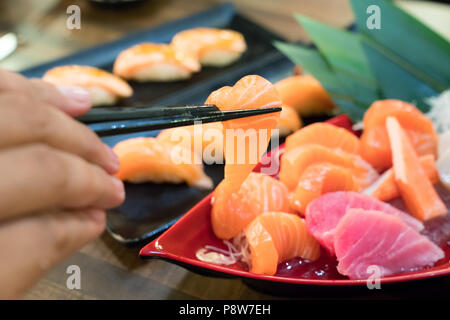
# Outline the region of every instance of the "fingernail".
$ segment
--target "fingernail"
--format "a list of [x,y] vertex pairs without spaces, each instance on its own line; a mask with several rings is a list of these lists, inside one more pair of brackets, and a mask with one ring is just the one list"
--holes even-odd
[[93,209],[89,211],[89,214],[92,219],[97,222],[103,222],[105,219],[105,212],[103,210],[99,210]]
[[115,153],[108,145],[104,144],[105,149],[109,159],[108,166],[108,172],[112,173],[116,173],[120,168],[120,161],[118,157]]
[[116,191],[116,195],[122,203],[125,198],[125,191],[124,186],[122,181],[114,177],[112,177],[113,183],[115,187]]
[[58,86],[58,89],[68,98],[69,104],[66,106],[69,108],[81,109],[86,109],[90,107],[92,103],[91,98],[88,91],[85,89],[81,87],[75,86]]

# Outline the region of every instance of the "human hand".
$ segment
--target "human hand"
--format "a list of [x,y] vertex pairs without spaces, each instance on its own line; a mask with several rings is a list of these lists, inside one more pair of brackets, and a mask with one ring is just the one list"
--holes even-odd
[[105,227],[105,209],[117,206],[123,201],[125,196],[122,182],[110,175],[119,170],[119,161],[112,151],[88,128],[70,117],[85,113],[90,107],[89,94],[81,88],[71,87],[57,88],[38,79],[29,80],[17,74],[0,69],[0,177],[0,284],[0,298],[18,298],[43,275],[46,271],[66,257],[100,235]]

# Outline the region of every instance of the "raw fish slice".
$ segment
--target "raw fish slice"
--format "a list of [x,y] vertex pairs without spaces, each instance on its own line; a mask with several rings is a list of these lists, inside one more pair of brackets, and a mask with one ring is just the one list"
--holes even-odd
[[[161,183],[165,182],[172,183],[180,183],[185,182],[189,185],[204,189],[209,189],[213,187],[213,182],[203,171],[202,164],[193,164],[190,160],[190,156],[191,150],[185,149],[186,155],[173,151],[173,145],[159,141],[155,138],[151,137],[149,138],[134,138],[122,141],[115,145],[113,150],[117,155],[121,164],[119,171],[114,175],[119,179],[135,183],[150,182]],[[187,159],[183,158],[187,155]]]
[[239,58],[246,49],[246,45],[245,40],[242,34],[236,31],[232,30],[208,28],[194,28],[177,33],[172,40],[172,45],[179,51],[185,52],[195,57],[200,61],[201,65],[222,67],[231,64]]
[[302,123],[302,121],[296,110],[286,105],[282,105],[282,110],[280,114],[280,119],[278,123],[277,129],[279,129],[279,135],[283,137],[288,135],[293,132],[297,131],[301,127]]
[[336,226],[349,209],[377,210],[397,217],[415,230],[420,232],[423,228],[423,224],[420,221],[388,204],[366,195],[354,192],[347,192],[340,191],[325,194],[311,202],[307,207],[305,216],[308,229],[321,244],[332,254],[334,254],[334,236]]
[[387,117],[386,124],[393,156],[392,160],[395,180],[401,196],[409,212],[419,220],[428,220],[438,216],[447,215],[447,209],[445,205],[438,195],[431,182],[422,168],[417,154],[411,142],[397,119],[393,117]]
[[122,51],[116,59],[113,68],[114,73],[126,79],[131,79],[139,81],[173,81],[187,79],[195,72],[200,71],[200,65],[196,58],[182,52],[167,44],[147,43],[142,43]]
[[370,165],[357,155],[345,152],[340,149],[331,149],[321,145],[315,144],[309,144],[291,149],[284,153],[281,160],[280,180],[287,186],[289,190],[294,190],[297,185],[301,175],[308,166],[322,162],[326,162],[349,169],[358,185],[362,188],[367,187],[377,180],[379,176],[377,172]]
[[308,167],[303,173],[297,186],[294,192],[291,196],[291,207],[304,215],[307,205],[313,200],[328,192],[343,191],[358,191],[359,187],[355,181],[349,170],[329,163],[319,163]]
[[288,193],[286,187],[279,181],[267,175],[259,173],[250,173],[237,192],[230,194],[224,188],[223,182],[215,189],[212,204],[211,220],[214,233],[218,238],[225,239],[230,239],[238,235],[255,217],[264,212],[269,211],[282,211],[289,212],[289,206]]
[[339,148],[347,152],[355,154],[359,154],[359,139],[352,133],[347,130],[328,123],[318,122],[309,125],[297,131],[286,139],[285,150],[288,151],[295,148],[309,144],[318,144],[330,148]]
[[[231,193],[237,191],[242,183],[260,160],[262,155],[266,150],[273,130],[278,124],[280,113],[269,114],[226,121],[222,123],[224,131],[225,174],[224,182]],[[232,87],[224,87],[215,91],[210,94],[205,103],[215,105],[221,110],[232,110],[258,108],[281,107],[281,101],[278,93],[270,82],[260,76],[254,75],[250,75],[242,78]]]
[[368,211],[360,209],[350,209],[340,221],[336,228],[335,235],[335,246],[336,256],[339,262],[337,268],[340,273],[347,276],[351,279],[368,279],[374,272],[368,267],[373,266],[378,267],[380,272],[379,276],[383,277],[397,273],[414,270],[432,265],[444,257],[444,252],[430,240],[407,225],[398,217],[379,211]]
[[415,106],[399,100],[380,100],[373,103],[364,116],[363,122],[364,130],[361,136],[360,155],[367,161],[378,170],[382,171],[392,166],[392,154],[389,139],[385,125],[386,118],[390,116],[395,117],[406,131],[409,138],[419,156],[430,154],[437,156],[437,134],[434,128],[432,121],[419,111]]
[[293,108],[302,116],[308,116],[328,113],[334,109],[335,105],[327,92],[317,80],[310,75],[295,75],[281,80],[274,85],[280,94],[283,103]]
[[313,261],[319,258],[320,254],[320,247],[318,243],[308,231],[305,224],[304,220],[296,215],[282,212],[267,212],[260,215],[253,220],[247,228],[245,232],[246,239],[250,250],[251,260],[250,272],[259,274],[274,275],[277,269],[277,265],[284,261],[295,257],[299,257]]
[[[363,191],[363,193],[374,197],[382,201],[387,201],[391,200],[400,196],[399,190],[395,181],[394,172],[392,168],[384,172],[377,181]],[[435,159],[432,154],[428,154],[419,158],[421,166],[429,180],[434,184],[438,182],[439,178],[435,163]]]
[[82,87],[88,91],[91,97],[92,103],[93,106],[114,104],[119,98],[131,96],[133,92],[131,87],[123,80],[113,74],[97,68],[88,66],[70,65],[66,66],[55,67],[47,71],[43,76],[43,80],[57,85],[76,86]]

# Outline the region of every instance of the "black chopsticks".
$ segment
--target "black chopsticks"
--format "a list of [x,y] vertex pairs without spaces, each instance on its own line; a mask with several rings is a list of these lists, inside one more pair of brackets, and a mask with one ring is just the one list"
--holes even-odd
[[78,120],[86,124],[100,136],[104,136],[164,129],[175,127],[191,125],[198,123],[206,123],[229,120],[246,117],[259,115],[276,112],[280,112],[282,108],[269,108],[226,111],[220,111],[215,105],[188,105],[190,106],[160,107],[124,107],[94,108],[85,115],[78,118]]

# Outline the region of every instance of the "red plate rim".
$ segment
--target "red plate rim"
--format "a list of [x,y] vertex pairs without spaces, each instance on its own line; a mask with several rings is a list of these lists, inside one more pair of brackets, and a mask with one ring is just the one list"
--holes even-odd
[[[140,250],[140,257],[161,258],[167,260],[177,261],[187,265],[190,265],[243,278],[249,278],[261,280],[295,284],[330,286],[343,286],[347,285],[352,286],[363,285],[367,285],[367,280],[357,280],[345,279],[341,280],[319,279],[312,279],[272,276],[251,273],[246,271],[237,270],[213,264],[163,251],[157,243],[169,234],[176,231],[187,220],[199,210],[197,209],[205,204],[203,203],[211,200],[212,193],[203,199],[184,215],[170,228],[155,240],[148,244]],[[450,274],[450,263],[441,266],[447,268],[438,270],[423,270],[416,273],[380,278],[380,283],[392,283],[433,278]]]
[[[206,202],[210,202],[213,193],[211,193],[204,198],[179,219],[174,225],[157,238],[142,248],[139,253],[142,258],[159,258],[170,261],[176,261],[185,265],[189,265],[242,278],[247,278],[259,280],[283,283],[308,285],[327,286],[359,286],[367,284],[367,279],[360,280],[344,279],[337,280],[329,279],[311,279],[264,275],[252,273],[245,271],[233,269],[226,267],[209,263],[164,251],[158,243],[172,233],[176,232],[185,222],[198,212],[200,207],[204,206]],[[450,262],[449,262],[438,267],[443,269],[433,270],[435,267],[401,275],[397,275],[381,278],[379,283],[394,283],[435,278],[450,274]],[[350,129],[348,124],[352,121],[345,115],[341,115],[330,120],[329,122]],[[272,152],[280,150],[276,149],[266,154],[270,156]],[[283,145],[279,146],[282,150]]]

